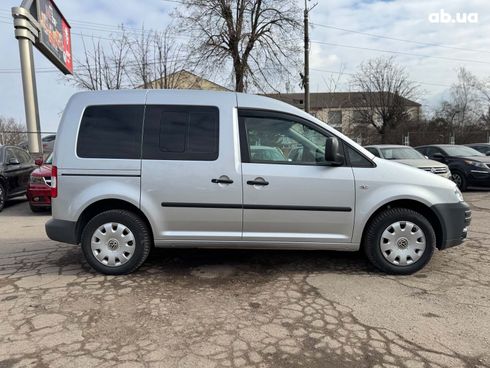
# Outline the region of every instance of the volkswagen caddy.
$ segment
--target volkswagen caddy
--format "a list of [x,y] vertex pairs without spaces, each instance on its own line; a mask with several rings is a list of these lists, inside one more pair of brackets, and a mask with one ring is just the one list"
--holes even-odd
[[58,129],[52,169],[52,218],[46,225],[46,233],[52,240],[81,245],[86,260],[96,270],[105,274],[127,274],[142,266],[152,247],[186,247],[278,249],[302,249],[350,251],[363,250],[371,263],[380,270],[392,274],[410,274],[425,267],[436,249],[442,250],[463,243],[472,214],[454,182],[418,169],[378,158],[322,121],[288,104],[266,97],[229,92],[174,90],[137,90],[132,91],[102,91],[76,93],[68,102]]

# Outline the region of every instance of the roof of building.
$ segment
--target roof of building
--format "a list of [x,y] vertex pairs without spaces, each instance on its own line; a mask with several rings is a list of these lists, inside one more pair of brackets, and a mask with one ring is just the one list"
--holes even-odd
[[[310,107],[312,110],[316,110],[324,108],[354,108],[362,106],[362,101],[364,93],[360,92],[322,92],[320,93],[310,93]],[[277,94],[267,94],[267,96],[284,101],[300,108],[303,108],[304,100],[304,93],[279,93]],[[421,104],[411,100],[401,97],[406,107],[420,107]]]
[[[184,69],[183,69],[167,75],[167,83],[170,89],[194,89],[205,90],[226,91],[230,91],[229,89],[216,83],[204,78]],[[165,77],[164,77],[147,83],[146,87],[159,88],[160,86],[165,84]],[[138,88],[145,88],[144,84],[137,87]]]

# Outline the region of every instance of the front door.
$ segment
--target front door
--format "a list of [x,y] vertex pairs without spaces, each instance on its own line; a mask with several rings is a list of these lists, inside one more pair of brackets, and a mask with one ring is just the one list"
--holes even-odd
[[[141,206],[157,216],[153,220],[156,240],[175,241],[179,240],[200,242],[214,241],[240,240],[242,233],[242,189],[240,163],[235,153],[233,136],[237,136],[236,101],[234,95],[224,96],[222,101],[200,99],[199,106],[178,105],[178,100],[172,103],[172,95],[161,96],[163,91],[149,92],[145,116],[144,129],[142,171]],[[159,104],[160,101],[166,101],[165,105]]]
[[285,244],[289,242],[342,243],[351,242],[353,227],[355,199],[355,191],[353,173],[350,166],[327,166],[324,157],[324,150],[326,139],[329,133],[302,119],[289,115],[271,112],[240,110],[240,131],[241,135],[244,211],[243,240],[262,240],[279,241]]

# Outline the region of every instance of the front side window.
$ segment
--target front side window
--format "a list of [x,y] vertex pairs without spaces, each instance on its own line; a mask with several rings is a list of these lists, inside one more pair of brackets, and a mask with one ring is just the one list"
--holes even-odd
[[179,106],[164,105],[160,106],[147,106],[145,117],[143,159],[180,160],[205,161],[212,161],[218,159],[219,147],[219,108],[208,106]]
[[326,135],[314,129],[307,125],[292,119],[285,118],[250,116],[242,116],[243,132],[246,137],[246,142],[248,153],[245,160],[252,163],[275,163],[305,165],[313,165],[325,163],[325,149]]
[[90,106],[85,109],[80,126],[77,144],[77,156],[84,158],[132,159],[139,159],[141,155],[141,141],[144,105],[100,105],[98,106]]

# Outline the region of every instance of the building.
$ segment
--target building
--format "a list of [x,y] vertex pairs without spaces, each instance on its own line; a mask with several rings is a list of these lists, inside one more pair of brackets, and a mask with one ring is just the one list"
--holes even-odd
[[[162,89],[164,88],[169,89],[192,89],[203,90],[226,91],[230,90],[218,84],[206,79],[186,70],[181,70],[170,74],[166,77],[155,80],[149,83],[149,85],[145,88]],[[140,88],[144,88],[143,84],[142,86],[137,87]]]
[[[327,123],[338,130],[350,135],[360,117],[360,110],[368,108],[362,104],[364,93],[356,92],[336,92],[330,93],[310,93],[310,113],[319,119]],[[304,93],[285,93],[283,94],[268,94],[267,96],[286,102],[301,109],[304,109]],[[412,119],[419,119],[420,115],[421,104],[402,97],[405,106]]]

